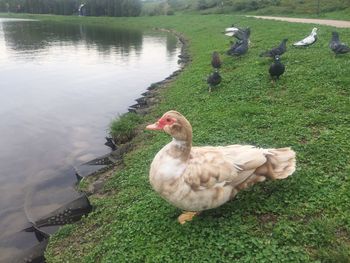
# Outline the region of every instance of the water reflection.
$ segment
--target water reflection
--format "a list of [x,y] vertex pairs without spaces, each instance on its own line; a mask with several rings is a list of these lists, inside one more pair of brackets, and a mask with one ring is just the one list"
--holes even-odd
[[[38,21],[33,21],[30,23],[25,23],[21,22],[13,23],[10,22],[2,23],[2,29],[4,33],[5,42],[8,47],[17,51],[43,51],[53,45],[72,45],[76,46],[82,43],[88,49],[96,49],[102,53],[109,54],[116,52],[127,55],[132,51],[136,51],[136,55],[142,48],[143,35],[141,30],[132,29],[129,30],[120,28],[116,29],[89,26],[85,26],[80,24],[75,25],[58,23],[54,24],[49,23],[43,24]],[[176,42],[176,38],[168,37],[168,38]],[[176,43],[171,48],[176,50]]]
[[167,35],[166,42],[166,46],[168,54],[168,55],[172,56],[174,55],[178,55],[176,54],[178,51],[178,39],[174,37],[172,37],[169,35]]
[[73,166],[107,153],[110,149],[104,145],[107,126],[116,115],[127,111],[128,106],[132,105],[149,84],[165,78],[178,68],[177,59],[180,50],[177,40],[172,35],[147,34],[137,30],[114,29],[90,26],[49,23],[42,23],[38,21],[7,21],[3,23],[0,18],[0,75],[1,85],[0,108],[0,197],[0,262],[3,256],[18,250],[4,245],[9,240],[14,243],[22,237],[26,239],[29,234],[20,232],[29,224],[26,215],[31,214],[43,215],[56,209],[62,204],[77,197],[71,187],[75,180]]

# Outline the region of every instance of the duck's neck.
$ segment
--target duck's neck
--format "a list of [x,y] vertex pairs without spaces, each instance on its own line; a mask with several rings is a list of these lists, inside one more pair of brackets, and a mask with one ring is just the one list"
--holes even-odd
[[192,145],[192,140],[180,140],[173,138],[172,142],[169,143],[169,147],[168,152],[169,155],[176,159],[181,159],[181,161],[187,161],[189,158]]

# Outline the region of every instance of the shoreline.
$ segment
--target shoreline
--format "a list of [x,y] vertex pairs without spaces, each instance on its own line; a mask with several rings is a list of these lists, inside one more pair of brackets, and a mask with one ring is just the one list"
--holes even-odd
[[[131,151],[136,146],[132,143],[135,137],[139,134],[140,130],[137,129],[138,124],[134,129],[135,131],[134,136],[124,143],[119,145],[115,145],[116,149],[107,154],[100,156],[82,164],[77,167],[74,167],[78,181],[76,189],[83,192],[88,196],[99,195],[105,183],[117,170],[122,169],[124,155]],[[128,111],[120,116],[122,116],[130,112],[142,116],[149,114],[159,101],[158,95],[160,90],[168,87],[168,85],[176,80],[178,75],[183,71],[191,60],[188,50],[189,41],[185,37],[183,34],[173,30],[155,27],[153,30],[174,34],[181,44],[181,49],[178,62],[179,68],[161,81],[150,84],[138,99],[134,100],[138,103],[129,106]]]
[[[39,243],[40,246],[34,246],[30,252],[34,259],[42,258],[46,252],[50,237],[55,234],[58,230],[50,234],[40,228],[42,222],[48,223],[52,223],[52,220],[59,222],[60,227],[81,221],[83,215],[87,215],[94,209],[90,205],[89,195],[99,195],[107,179],[114,175],[115,171],[122,168],[124,155],[129,152],[134,148],[133,140],[140,132],[137,125],[134,127],[135,133],[126,143],[119,145],[116,150],[74,167],[76,176],[78,181],[74,186],[75,190],[83,195],[75,202],[71,202],[66,204],[44,217],[40,219],[38,223],[30,220],[30,227],[24,230],[33,232],[37,235],[43,236],[44,241]],[[161,31],[173,34],[177,39],[177,44],[181,51],[175,54],[178,58],[176,70],[162,80],[151,84],[147,87],[145,92],[143,92],[141,97],[136,99],[136,104],[129,106],[128,111],[120,116],[132,112],[138,115],[143,116],[149,113],[159,102],[158,96],[160,90],[166,88],[171,83],[176,80],[177,76],[182,72],[190,60],[188,53],[188,40],[182,34],[175,31],[161,28],[152,28],[152,30]],[[64,220],[65,213],[71,213],[72,208],[66,209],[72,203],[81,211],[79,220]],[[19,259],[23,257],[27,257],[27,254],[19,255]],[[85,184],[86,189],[81,186]],[[65,207],[64,211],[60,208]],[[31,217],[27,216],[28,219]]]
[[[137,147],[126,155],[120,170],[111,176],[101,191],[91,198],[95,208],[93,213],[75,224],[65,226],[52,236],[45,254],[47,262],[141,262],[166,262],[179,257],[184,261],[214,261],[231,262],[236,259],[243,262],[256,261],[297,261],[302,262],[333,259],[350,259],[348,221],[343,221],[350,216],[346,206],[348,198],[346,188],[347,171],[343,167],[345,155],[349,150],[343,143],[347,138],[347,119],[345,115],[348,91],[348,55],[335,58],[327,46],[332,28],[322,26],[323,35],[314,46],[306,49],[290,49],[285,57],[288,69],[277,87],[271,85],[268,74],[268,65],[258,57],[259,53],[286,34],[291,39],[298,39],[302,33],[309,30],[310,24],[284,24],[280,27],[275,26],[276,22],[228,15],[177,15],[169,17],[163,16],[115,19],[116,23],[127,25],[171,28],[184,33],[190,41],[191,62],[168,89],[161,90],[159,103],[143,119],[143,123],[150,122],[166,110],[175,109],[185,114],[192,122],[195,131],[194,145],[254,144],[260,147],[292,146],[299,154],[297,175],[283,182],[277,181],[268,183],[243,192],[233,201],[217,209],[204,213],[189,225],[182,226],[175,220],[180,211],[163,200],[151,188],[148,181],[149,164],[156,153],[170,139],[164,134],[154,135],[148,132],[142,132],[132,141]],[[221,33],[223,26],[237,22],[242,26],[251,26],[256,44],[240,60],[223,55],[223,81],[215,92],[209,94],[203,78],[211,70],[210,55],[215,50],[224,52],[229,42]],[[348,30],[340,30],[344,36],[344,41],[348,42]],[[318,235],[320,229],[327,229],[325,235]],[[112,20],[99,17],[98,22]],[[326,147],[329,151],[324,153]]]

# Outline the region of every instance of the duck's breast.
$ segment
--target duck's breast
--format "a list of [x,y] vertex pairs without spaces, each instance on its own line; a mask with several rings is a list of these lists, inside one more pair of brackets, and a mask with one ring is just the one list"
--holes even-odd
[[156,155],[151,165],[150,172],[150,182],[153,187],[157,192],[161,192],[170,185],[174,185],[179,179],[185,170],[186,168],[186,163],[179,158],[175,158],[168,154],[168,152],[170,145],[168,144],[159,151]]

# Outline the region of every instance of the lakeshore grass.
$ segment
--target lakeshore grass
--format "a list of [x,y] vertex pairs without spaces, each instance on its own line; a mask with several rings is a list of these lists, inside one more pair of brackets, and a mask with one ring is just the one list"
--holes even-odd
[[125,114],[120,116],[111,122],[109,128],[109,133],[113,140],[116,144],[122,144],[129,141],[135,136],[136,132],[135,128],[142,118],[138,115],[134,113],[127,113]]
[[[153,122],[167,110],[174,109],[184,114],[192,123],[194,134],[194,145],[252,144],[261,147],[278,147],[291,146],[297,153],[297,170],[293,176],[285,180],[264,182],[238,194],[235,199],[219,208],[204,212],[190,223],[179,225],[175,219],[182,212],[160,198],[151,188],[148,181],[149,166],[156,152],[171,139],[164,134],[145,131],[133,139],[137,147],[125,157],[123,169],[118,171],[105,185],[104,194],[90,198],[95,210],[78,223],[62,227],[51,239],[46,254],[47,262],[350,262],[350,113],[350,54],[335,57],[327,47],[333,27],[319,26],[319,41],[307,49],[293,49],[290,44],[308,34],[314,25],[261,20],[230,15],[178,15],[169,17],[111,18],[85,18],[46,16],[38,16],[42,19],[71,22],[88,23],[118,27],[167,28],[182,32],[189,41],[189,50],[192,61],[175,81],[160,93],[161,102],[152,113],[143,118],[143,125]],[[251,44],[248,53],[239,59],[224,55],[229,47],[229,39],[222,34],[223,29],[232,24],[251,27]],[[277,45],[284,37],[289,38],[288,50],[281,58],[287,69],[276,86],[272,86],[268,74],[270,60],[257,56],[260,52]],[[221,73],[224,81],[210,94],[204,80],[211,71],[210,58],[214,50],[219,51],[223,62]],[[350,43],[350,29],[337,29],[343,42]]]

